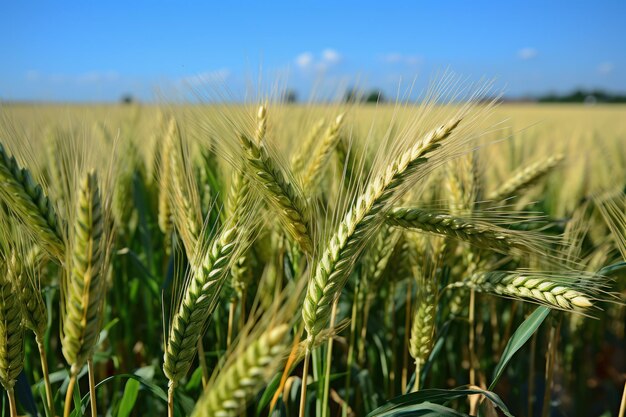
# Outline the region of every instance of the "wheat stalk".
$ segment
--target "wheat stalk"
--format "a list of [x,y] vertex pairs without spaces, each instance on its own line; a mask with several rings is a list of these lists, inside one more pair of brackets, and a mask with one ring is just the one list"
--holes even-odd
[[105,285],[104,262],[105,258],[104,247],[106,239],[104,235],[105,229],[102,202],[95,172],[91,171],[81,180],[77,202],[71,251],[71,269],[67,275],[67,280],[64,284],[63,322],[61,338],[64,356],[71,367],[71,374],[76,375],[91,356],[96,345],[101,327]]
[[168,170],[169,178],[169,187],[171,214],[175,224],[177,232],[181,237],[189,259],[193,258],[202,227],[201,212],[197,186],[190,171],[188,150],[184,142],[177,121],[173,117],[170,121],[164,147],[169,155],[170,162]]
[[407,229],[430,233],[467,242],[478,247],[504,253],[510,253],[512,249],[519,249],[526,252],[541,254],[546,250],[541,244],[534,241],[542,238],[533,234],[511,231],[487,222],[482,222],[455,216],[412,207],[398,207],[390,210],[387,216],[387,224]]
[[3,387],[8,391],[13,388],[18,376],[23,368],[24,350],[23,342],[24,340],[24,333],[22,325],[22,312],[19,299],[15,297],[11,281],[5,278],[3,270],[0,278],[0,381]]
[[295,184],[289,181],[268,152],[264,144],[251,140],[245,135],[240,135],[241,143],[245,152],[246,159],[249,163],[251,176],[259,185],[261,191],[275,208],[283,225],[288,233],[300,247],[302,251],[309,254],[313,252],[313,236],[309,216],[307,204],[303,197],[302,192]]
[[240,415],[251,398],[268,382],[270,377],[279,370],[280,365],[286,357],[289,347],[285,343],[285,337],[289,329],[288,325],[279,325],[265,332],[247,346],[227,367],[220,371],[213,384],[206,389],[194,408],[192,417],[223,417]]
[[322,171],[330,156],[340,140],[339,131],[345,114],[340,114],[328,128],[322,140],[316,149],[314,154],[303,175],[302,186],[303,190],[309,191],[314,189],[319,182]]
[[173,225],[172,218],[171,198],[172,194],[171,182],[172,172],[172,161],[173,145],[174,141],[169,138],[175,134],[176,125],[174,119],[171,119],[168,124],[163,142],[163,145],[159,154],[159,167],[158,182],[159,186],[158,201],[158,224],[161,231],[166,235],[170,233]]
[[572,310],[576,308],[586,309],[593,306],[592,297],[582,283],[573,285],[556,276],[545,275],[529,272],[497,272],[477,273],[460,282],[453,284],[454,287],[469,288],[481,292],[485,292],[508,297],[530,300],[554,308],[566,310]]
[[513,196],[517,193],[533,185],[545,176],[561,162],[565,157],[560,154],[549,156],[546,160],[541,160],[519,170],[509,179],[502,184],[495,190],[488,194],[487,199],[494,201],[500,201]]
[[188,372],[195,354],[198,341],[203,333],[205,325],[216,305],[216,300],[220,293],[225,277],[229,274],[231,265],[243,249],[241,235],[248,226],[242,223],[234,223],[229,221],[211,243],[209,248],[195,259],[192,264],[189,278],[173,317],[166,344],[163,369],[170,382],[171,389],[175,388],[179,380]]
[[14,290],[18,297],[22,308],[24,326],[34,332],[38,342],[43,342],[43,337],[47,327],[48,317],[46,307],[38,287],[28,272],[24,271],[24,268],[14,252],[8,264],[7,274],[10,280],[13,284]]
[[314,144],[318,137],[325,123],[325,119],[321,119],[314,125],[311,130],[302,143],[296,150],[292,157],[291,162],[291,168],[294,173],[300,173],[306,167],[306,163],[309,157]]
[[5,200],[10,210],[15,213],[37,241],[55,258],[62,259],[65,248],[62,232],[62,228],[58,220],[54,207],[44,192],[41,186],[34,181],[29,170],[19,166],[14,157],[8,155],[0,143],[0,197]]
[[12,284],[4,275],[4,267],[0,271],[0,382],[7,392],[10,406],[11,417],[17,417],[17,412],[14,395],[14,387],[17,379],[23,368],[24,356],[24,333],[22,325],[22,314],[18,299],[14,296]]
[[317,334],[325,327],[329,317],[332,304],[339,295],[366,241],[381,223],[380,216],[391,201],[396,193],[419,168],[428,160],[427,155],[439,148],[440,142],[447,138],[460,123],[460,119],[455,119],[431,132],[409,149],[403,152],[386,167],[384,172],[371,180],[364,193],[359,196],[338,226],[317,264],[310,279],[302,311],[303,319],[308,335],[308,343],[312,344]]
[[436,281],[431,277],[420,275],[420,279],[418,279],[418,288],[417,307],[414,312],[409,345],[409,351],[415,362],[416,370],[413,391],[419,390],[420,378],[421,369],[429,356],[434,342],[435,322],[437,306],[437,290]]
[[[108,238],[106,234],[106,218],[96,173],[90,170],[80,181],[75,211],[74,226],[69,257],[70,270],[66,272],[65,279],[62,286],[62,312],[61,341],[63,354],[70,367],[70,383],[66,395],[64,417],[68,417],[71,409],[73,391],[78,374],[85,364],[90,362],[100,333],[103,317],[105,297]],[[96,408],[94,392],[90,389],[92,411]],[[90,368],[90,383],[93,376]]]

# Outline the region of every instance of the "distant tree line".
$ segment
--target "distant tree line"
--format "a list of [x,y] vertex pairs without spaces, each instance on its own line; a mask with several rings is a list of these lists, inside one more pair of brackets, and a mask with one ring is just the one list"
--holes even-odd
[[622,94],[616,94],[597,89],[595,90],[585,90],[579,89],[567,94],[550,94],[538,97],[537,101],[544,103],[626,103],[626,95]]

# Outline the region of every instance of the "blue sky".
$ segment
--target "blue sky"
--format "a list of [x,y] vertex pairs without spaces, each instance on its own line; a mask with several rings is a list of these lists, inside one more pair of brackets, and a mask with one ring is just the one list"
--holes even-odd
[[511,96],[594,87],[626,92],[626,1],[404,1],[346,2],[306,1],[274,2],[110,1],[18,1],[0,0],[0,99],[29,100],[114,101],[126,92],[145,100],[153,99],[158,92],[180,91],[203,80],[223,83],[236,93],[257,82],[260,71],[264,80],[280,79],[281,85],[295,89],[303,99],[319,81],[324,85],[358,85],[382,88],[392,95],[402,79],[405,86],[417,76],[418,86],[427,83],[435,73],[448,69],[472,79],[484,77],[495,80]]

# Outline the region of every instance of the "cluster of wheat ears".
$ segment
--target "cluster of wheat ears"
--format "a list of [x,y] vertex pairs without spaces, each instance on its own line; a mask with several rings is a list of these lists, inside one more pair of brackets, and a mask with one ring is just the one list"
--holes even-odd
[[[485,181],[485,142],[478,125],[493,109],[477,92],[463,104],[441,106],[435,99],[402,109],[382,128],[358,116],[360,109],[351,105],[303,108],[290,113],[272,100],[256,106],[169,107],[161,109],[150,129],[128,128],[128,137],[102,124],[72,133],[48,123],[39,140],[5,127],[0,156],[0,381],[6,391],[12,417],[19,414],[13,391],[25,363],[25,342],[32,330],[41,361],[42,402],[46,415],[55,416],[62,405],[64,415],[105,415],[106,395],[127,400],[129,396],[95,389],[98,378],[107,376],[97,352],[119,349],[113,340],[103,341],[117,312],[134,307],[124,304],[139,287],[152,289],[152,317],[125,316],[124,329],[131,332],[147,323],[154,338],[125,334],[124,338],[152,346],[138,348],[136,355],[152,352],[168,383],[162,390],[169,415],[226,416],[246,414],[252,401],[270,415],[359,415],[375,409],[360,382],[359,372],[372,364],[389,367],[386,392],[391,395],[422,390],[433,361],[433,349],[446,321],[459,317],[469,339],[455,341],[468,348],[467,383],[476,392],[465,405],[472,416],[491,397],[477,350],[477,329],[486,324],[475,314],[477,297],[503,309],[527,302],[570,313],[578,320],[593,312],[594,305],[612,299],[609,277],[597,272],[616,259],[614,248],[624,251],[624,197],[596,193],[570,213],[570,220],[556,232],[549,228],[553,220],[536,210],[544,183],[567,159],[555,150],[520,166],[509,175]],[[589,233],[584,223],[592,216],[614,234],[610,249],[600,245],[592,257],[582,251]],[[63,383],[55,390],[50,379],[47,353],[65,358]],[[190,400],[188,386],[197,374],[203,384],[197,401]],[[376,340],[391,362],[377,363],[369,346]],[[433,412],[449,409],[429,396],[420,405]],[[78,394],[85,367],[90,394],[82,399]],[[487,324],[507,335],[511,332],[494,316]],[[117,360],[124,363],[134,353],[125,351]],[[151,282],[128,279],[143,273]],[[504,336],[493,345],[505,347]]]

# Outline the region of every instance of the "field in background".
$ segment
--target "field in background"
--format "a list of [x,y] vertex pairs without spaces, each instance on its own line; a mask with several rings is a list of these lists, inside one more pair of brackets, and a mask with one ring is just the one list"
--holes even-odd
[[[183,277],[175,265],[187,262],[178,236],[162,225],[164,140],[170,115],[176,118],[187,151],[183,151],[188,176],[193,177],[201,214],[223,228],[230,209],[215,208],[227,202],[234,174],[228,155],[233,144],[220,145],[219,132],[232,137],[228,124],[218,121],[227,115],[252,132],[257,109],[221,106],[161,108],[155,106],[7,105],[0,107],[0,142],[24,165],[29,167],[61,210],[73,199],[63,189],[61,161],[72,157],[63,143],[79,143],[75,153],[85,152],[103,175],[112,164],[114,169],[102,191],[111,193],[115,233],[102,335],[94,357],[96,382],[117,375],[135,373],[165,394],[168,382],[162,370],[164,356],[162,318],[170,316],[170,298]],[[369,243],[346,284],[339,301],[335,323],[339,324],[331,354],[327,354],[327,342],[321,343],[312,358],[314,382],[308,387],[310,417],[322,407],[324,366],[331,372],[327,415],[365,415],[413,386],[414,360],[410,355],[411,324],[422,299],[420,275],[433,279],[440,293],[434,315],[435,331],[422,373],[422,388],[453,388],[471,383],[487,390],[511,334],[537,306],[518,299],[497,297],[488,291],[471,293],[473,312],[469,312],[470,289],[456,292],[445,287],[482,267],[537,267],[536,253],[510,254],[511,258],[438,238],[403,237],[423,234],[409,231],[382,243],[392,245],[386,257],[375,254],[376,239]],[[610,200],[619,208],[626,190],[626,106],[534,105],[499,105],[462,133],[475,136],[475,142],[453,161],[440,164],[398,203],[515,228],[518,211],[532,212],[531,221],[521,222],[553,244],[565,232],[572,240],[556,257],[575,256],[578,269],[593,273],[622,261],[625,232],[614,234],[598,206]],[[616,416],[626,378],[626,311],[624,306],[606,300],[625,300],[626,275],[622,272],[607,280],[588,315],[555,310],[511,361],[493,390],[516,416],[542,416],[545,395],[551,402],[548,416]],[[277,295],[293,281],[305,258],[286,243],[288,232],[275,239],[279,225],[269,203],[256,208],[268,222],[247,251],[251,254],[245,267],[245,293],[227,281],[203,340],[205,368],[196,360],[177,386],[177,405],[190,413],[210,375],[221,364],[242,354],[236,335],[247,335],[255,314],[264,327],[268,311],[278,315]],[[361,156],[368,156],[376,167],[377,138],[398,135],[411,124],[416,110],[389,106],[278,106],[267,105],[267,136],[275,145],[270,154],[288,166],[319,119],[326,119],[325,129],[338,114],[345,112],[340,132],[343,141],[316,174],[313,218],[332,225],[334,201],[344,199],[339,179],[350,171],[359,182]],[[59,338],[59,296],[62,268],[48,262],[37,272],[50,318],[45,343],[54,389],[62,393],[54,399],[60,411],[68,376]],[[535,183],[504,201],[483,205],[489,195],[524,166],[563,154],[563,161]],[[277,403],[276,416],[297,416],[303,365],[295,365]],[[43,411],[42,379],[36,344],[27,337],[25,375],[33,388],[35,405]],[[124,402],[126,379],[114,378],[98,389],[98,407],[116,414]],[[135,415],[165,415],[166,405],[153,391],[143,388],[133,403]],[[433,108],[425,117],[423,131],[432,128],[455,112],[456,107]],[[471,203],[455,201],[452,182],[457,180],[461,195],[472,193]],[[467,413],[471,407],[466,399],[454,399],[448,406]],[[258,391],[247,414],[255,415],[257,401],[271,402]],[[275,390],[281,379],[273,373],[265,385]],[[438,257],[432,272],[421,271],[432,260]],[[416,259],[406,259],[409,250],[420,252]],[[81,395],[89,392],[85,380],[80,385]],[[299,305],[286,321],[300,315]],[[385,263],[380,271],[372,258]],[[212,146],[219,158],[206,153]],[[304,156],[306,162],[313,157],[313,150]]]

